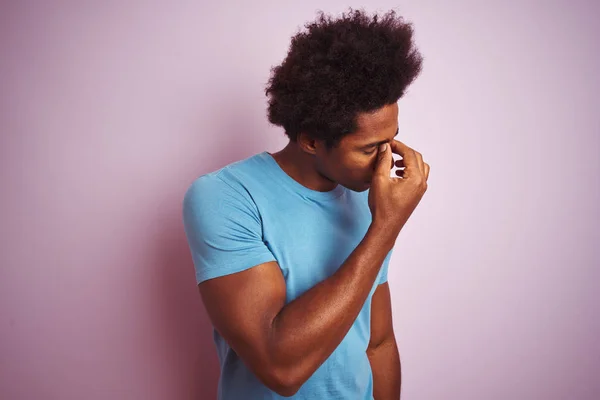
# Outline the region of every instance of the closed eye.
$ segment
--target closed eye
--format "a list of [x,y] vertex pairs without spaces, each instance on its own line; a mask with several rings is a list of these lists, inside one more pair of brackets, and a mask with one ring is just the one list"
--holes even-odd
[[371,148],[371,150],[363,150],[363,153],[369,155],[374,153],[376,149],[376,147],[372,147],[374,148]]

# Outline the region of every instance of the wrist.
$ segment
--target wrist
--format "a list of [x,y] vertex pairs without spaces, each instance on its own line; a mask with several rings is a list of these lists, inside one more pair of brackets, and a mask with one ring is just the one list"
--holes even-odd
[[393,248],[396,239],[398,235],[390,224],[383,221],[377,221],[373,220],[368,228],[367,235],[372,236],[377,243],[384,247],[384,249],[387,253],[389,251]]

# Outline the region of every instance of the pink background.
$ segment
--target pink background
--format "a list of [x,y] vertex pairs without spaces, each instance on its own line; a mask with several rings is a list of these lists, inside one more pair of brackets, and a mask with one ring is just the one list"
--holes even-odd
[[[349,4],[333,0],[145,3],[47,1],[2,2],[0,8],[0,399],[213,399],[216,393],[217,363],[210,327],[195,285],[193,269],[181,222],[181,202],[185,189],[197,176],[264,150],[276,151],[287,142],[280,129],[266,123],[264,88],[271,66],[279,63],[287,52],[290,36],[319,9],[337,14]],[[403,399],[600,399],[600,228],[600,31],[597,25],[600,3],[591,1],[463,1],[368,2],[367,11],[396,8],[415,24],[417,44],[425,57],[424,71],[400,102],[400,139],[421,152],[432,167],[428,192],[399,237],[390,269],[395,325],[403,367]]]

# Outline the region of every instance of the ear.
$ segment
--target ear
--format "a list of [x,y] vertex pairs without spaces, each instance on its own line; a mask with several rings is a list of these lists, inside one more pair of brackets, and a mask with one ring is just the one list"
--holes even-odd
[[320,145],[319,141],[313,138],[305,133],[299,133],[297,137],[297,143],[301,150],[311,155],[315,155],[317,153],[317,149]]

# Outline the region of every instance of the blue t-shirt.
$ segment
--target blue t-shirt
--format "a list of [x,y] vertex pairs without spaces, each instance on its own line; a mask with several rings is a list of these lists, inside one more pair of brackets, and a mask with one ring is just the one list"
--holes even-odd
[[[314,191],[300,184],[284,172],[268,152],[263,152],[197,178],[187,190],[183,204],[183,217],[185,229],[195,268],[197,282],[235,273],[269,261],[277,261],[286,282],[286,304],[335,273],[364,237],[371,221],[371,214],[368,205],[368,192],[354,192],[340,185],[328,192]],[[336,399],[369,400],[373,398],[372,373],[366,351],[370,337],[371,299],[377,285],[386,282],[391,250],[387,256],[366,302],[354,323],[341,343],[291,399]],[[221,367],[218,395],[220,400],[273,399],[284,398],[262,384],[215,329],[213,334]]]

